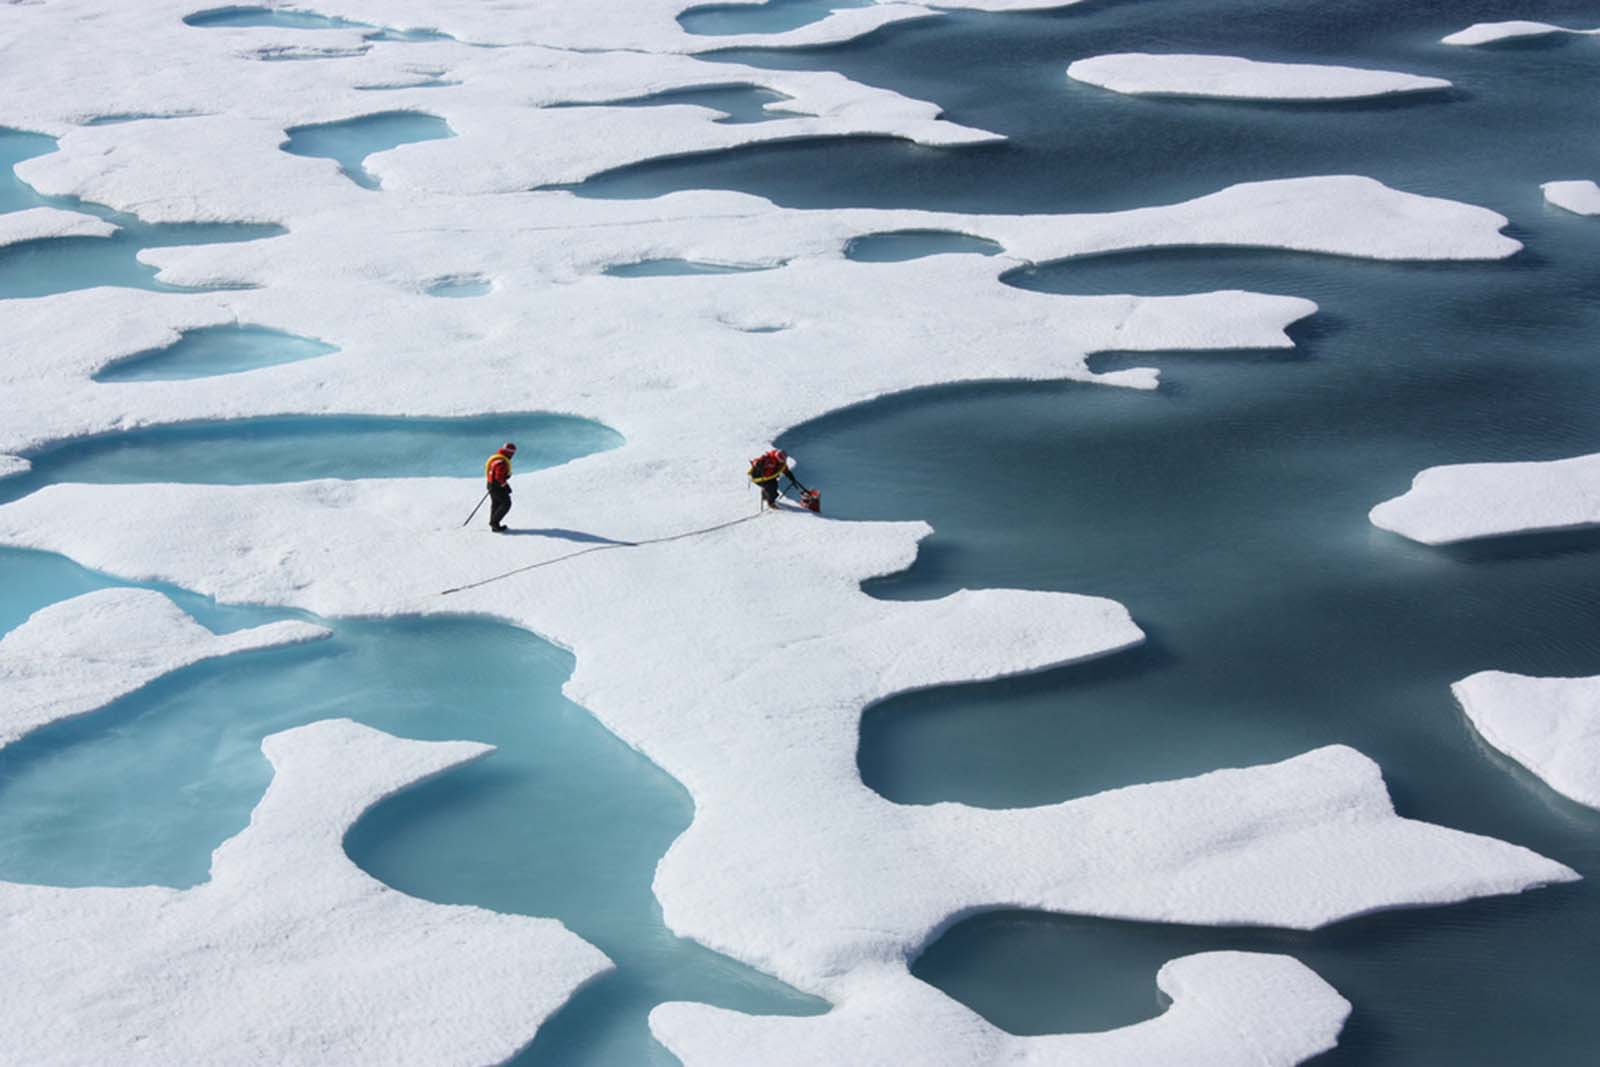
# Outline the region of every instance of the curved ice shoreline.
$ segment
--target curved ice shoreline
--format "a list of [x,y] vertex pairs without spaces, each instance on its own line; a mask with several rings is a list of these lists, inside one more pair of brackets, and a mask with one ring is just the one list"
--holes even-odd
[[117,226],[96,216],[46,207],[39,207],[0,214],[0,249],[30,241],[70,237],[109,237],[117,231]]
[[1086,1067],[1145,1067],[1160,1063],[1220,1067],[1249,1063],[1265,1067],[1290,1067],[1333,1047],[1351,1006],[1312,971],[1287,956],[1239,952],[1214,952],[1181,957],[1160,968],[1155,984],[1173,1003],[1162,1015],[1147,1022],[1100,1033],[1018,1037],[968,1015],[962,1006],[910,977],[856,997],[826,1015],[810,1018],[752,1017],[692,1003],[663,1004],[651,1013],[652,1031],[689,1067],[710,1067],[730,1060],[782,1067],[813,1067],[857,1063],[914,1063],[922,1067],[970,1067],[977,1064],[1051,1065],[1069,1063]]
[[1096,56],[1071,63],[1066,72],[1070,78],[1123,94],[1270,101],[1323,101],[1367,99],[1406,93],[1433,92],[1449,88],[1452,84],[1444,79],[1387,71],[1313,64],[1263,62],[1227,55],[1123,53]]
[[[770,517],[695,540],[589,556],[442,599],[437,590],[570,552],[562,528],[638,541],[749,514],[737,463],[790,424],[874,397],[960,379],[1085,377],[1091,351],[1289,346],[1284,328],[1316,309],[1306,300],[1229,291],[1171,298],[1050,298],[1009,289],[972,256],[860,265],[841,258],[850,238],[887,229],[948,228],[1004,244],[1011,263],[1174,244],[1279,247],[1383,259],[1494,259],[1517,251],[1498,214],[1342,176],[1235,186],[1184,204],[1052,219],[891,211],[786,212],[756,198],[707,192],[609,204],[520,189],[586,176],[625,162],[796,136],[887,133],[939,147],[994,139],[938,119],[935,106],[828,77],[705,64],[665,52],[742,44],[687,40],[672,22],[687,3],[631,0],[509,13],[464,0],[429,4],[334,0],[326,12],[405,26],[430,24],[497,50],[440,42],[385,49],[324,37],[338,62],[260,63],[309,44],[304,30],[177,30],[181,6],[162,1],[56,21],[14,6],[68,82],[41,66],[5,97],[7,120],[61,135],[61,150],[20,168],[42,190],[86,196],[161,219],[280,219],[290,234],[246,245],[152,250],[167,279],[259,283],[257,291],[192,296],[105,290],[42,299],[11,317],[16,358],[0,371],[19,411],[0,431],[8,452],[115,427],[286,412],[461,413],[532,408],[598,417],[629,435],[621,450],[520,479],[519,503],[553,531],[486,545],[455,527],[478,487],[471,478],[236,487],[57,486],[0,510],[0,541],[56,547],[117,573],[161,575],[228,600],[260,600],[334,613],[485,612],[555,639],[580,656],[568,692],[691,789],[701,810],[657,872],[661,902],[675,929],[832,996],[836,1012],[806,1038],[864,1018],[885,1048],[989,1039],[968,1010],[941,1004],[905,973],[904,960],[960,913],[1001,903],[1195,922],[1259,921],[1306,927],[1380,907],[1522,890],[1572,873],[1518,847],[1396,818],[1375,765],[1347,748],[1021,812],[899,808],[860,785],[852,740],[861,707],[892,692],[1038,669],[1124,648],[1142,636],[1121,605],[1095,598],[982,589],[919,605],[872,601],[859,581],[907,567],[927,527]],[[216,880],[191,892],[17,889],[11,913],[120,948],[101,985],[17,982],[23,1026],[82,1008],[109,1048],[165,1015],[134,976],[177,954],[197,984],[220,985],[194,940],[249,919],[267,942],[232,960],[242,981],[269,981],[282,929],[305,933],[313,950],[369,959],[374,971],[296,986],[274,1029],[240,1058],[309,1059],[301,1034],[340,1028],[325,995],[352,985],[364,1018],[388,1025],[397,1004],[430,1000],[459,1024],[419,1033],[408,1016],[392,1035],[433,1060],[500,1058],[602,962],[553,924],[528,919],[491,926],[384,890],[351,868],[336,845],[352,814],[383,793],[482,753],[476,745],[419,746],[328,722],[271,739],[279,774],[251,829],[219,851]],[[1285,1063],[1329,1044],[1347,1007],[1292,960],[1205,956],[1176,961],[1162,973],[1180,1006],[1158,1023],[1105,1035],[1100,1047],[1136,1061],[1215,1037],[1218,1058],[1262,1041]],[[339,341],[325,365],[276,367],[230,382],[96,386],[89,377],[107,362],[178,331],[244,319]],[[383,201],[364,200],[329,165],[278,150],[287,126],[425,106],[462,135],[372,156]],[[757,133],[717,125],[705,108],[544,108],[706,83],[769,86],[811,113]],[[153,1042],[152,1057],[209,1059],[238,1035],[215,1029],[233,1006],[204,999]],[[720,280],[605,278],[603,267],[656,255],[790,265]],[[677,1005],[658,1011],[658,1033],[692,1051],[697,1028],[756,1042],[768,1024]],[[912,5],[873,5],[758,44],[816,41],[931,12]],[[822,665],[804,692],[776,693],[750,662],[750,646],[804,653]],[[459,274],[494,279],[495,291],[466,309],[422,296],[426,279]],[[423,954],[405,936],[458,921],[469,952]],[[97,114],[216,112],[168,122],[76,128]],[[360,86],[424,77],[461,82],[374,100]],[[58,515],[92,500],[117,529],[61,527]],[[749,395],[750,366],[797,385],[783,398]],[[359,937],[319,924],[331,904],[369,920]],[[729,565],[757,558],[806,586],[804,605],[758,568]],[[1067,1039],[1005,1046],[1022,1056],[1078,1049]],[[791,330],[755,335],[728,324],[783,320]],[[113,929],[73,925],[99,909],[120,914]],[[1019,0],[973,0],[983,10],[1060,6]],[[1130,371],[1103,380],[1150,386],[1154,373]],[[41,1050],[64,1035],[13,1029]],[[135,64],[150,75],[130,84],[111,73]]]
[[[269,736],[262,746],[276,773],[248,828],[215,850],[210,881],[191,889],[65,889],[0,882],[0,920],[9,930],[0,972],[9,988],[36,992],[0,998],[0,1021],[9,1048],[38,1063],[278,1062],[307,1064],[412,1060],[466,1064],[502,1061],[532,1039],[533,1031],[574,989],[610,967],[604,956],[556,922],[427,903],[392,891],[357,869],[344,854],[342,839],[360,815],[386,796],[491,751],[481,744],[408,742],[346,720],[330,720]],[[162,675],[199,660],[325,638],[326,628],[289,620],[217,638],[160,593],[139,589],[107,589],[44,608],[0,642],[0,679],[5,691],[0,747],[49,722],[86,714]],[[425,1001],[431,1010],[394,1012],[392,1004]],[[95,945],[95,964],[86,967],[81,946]]]
[[165,674],[203,660],[255,649],[271,648],[326,638],[330,631],[312,624],[287,621],[220,636],[210,633],[159,592],[134,589],[112,589],[88,594],[42,609],[0,640],[0,684],[4,685],[5,699],[0,708],[0,748],[45,725],[91,712]]

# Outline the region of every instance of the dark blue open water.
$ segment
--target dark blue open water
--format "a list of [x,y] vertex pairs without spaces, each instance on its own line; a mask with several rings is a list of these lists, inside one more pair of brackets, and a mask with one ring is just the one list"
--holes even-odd
[[[1330,1065],[1589,1064],[1600,1039],[1591,996],[1600,986],[1600,815],[1564,801],[1477,742],[1451,700],[1448,682],[1481,668],[1570,675],[1600,673],[1600,535],[1523,538],[1439,551],[1374,530],[1365,513],[1430,463],[1558,457],[1600,449],[1599,224],[1543,205],[1540,181],[1600,175],[1599,43],[1578,39],[1478,50],[1444,48],[1436,39],[1473,21],[1519,17],[1592,25],[1593,3],[1484,0],[1425,3],[1149,0],[1030,15],[957,15],[890,30],[842,48],[729,56],[743,62],[831,70],[938,102],[953,120],[1008,133],[1007,145],[940,151],[883,139],[756,148],[624,169],[584,184],[585,195],[651,196],[679,188],[736,188],[799,206],[928,207],[997,212],[1106,210],[1179,200],[1243,180],[1348,172],[1501,210],[1528,251],[1499,264],[1389,265],[1271,253],[1178,252],[1104,257],[1016,273],[1007,282],[1050,293],[1185,292],[1233,286],[1313,297],[1323,310],[1295,330],[1295,352],[1102,356],[1101,365],[1159,364],[1165,384],[1152,394],[1085,386],[988,386],[929,391],[833,416],[785,435],[836,516],[929,519],[938,530],[909,574],[872,584],[880,597],[929,597],[963,586],[1016,586],[1104,594],[1126,603],[1151,638],[1146,647],[1079,668],[898,698],[867,712],[859,756],[864,780],[895,801],[1029,805],[1348,742],[1381,762],[1401,813],[1519,842],[1576,867],[1588,881],[1511,899],[1368,917],[1312,934],[1169,927],[1006,912],[960,924],[917,961],[916,973],[1018,1034],[1103,1029],[1155,1015],[1154,971],[1169,957],[1225,946],[1291,952],[1351,998],[1356,1012]],[[476,737],[503,745],[502,754],[383,804],[350,837],[351,854],[378,877],[422,897],[560,916],[624,965],[548,1025],[526,1059],[549,1064],[671,1062],[644,1032],[644,1012],[661,999],[702,998],[752,1011],[814,1010],[815,1005],[665,933],[647,887],[653,862],[690,816],[683,791],[558,697],[567,659],[531,637],[475,621],[338,625],[334,642],[196,667],[0,756],[0,877],[188,883],[201,876],[208,847],[239,826],[265,778],[253,747],[261,732],[330,714],[352,714],[409,736]],[[1126,50],[1206,51],[1384,67],[1452,78],[1456,91],[1411,101],[1306,107],[1137,100],[1065,81],[1073,58]],[[109,581],[38,553],[0,553],[0,631],[40,606]],[[684,21],[698,33],[740,32],[816,15],[808,2],[754,12],[707,11]],[[184,596],[185,606],[219,630],[259,618]],[[171,824],[171,834],[132,834],[122,806],[137,802],[143,825]],[[26,295],[19,278],[0,251],[0,296]],[[25,205],[26,193],[0,184],[0,211]],[[476,671],[477,655],[510,666],[502,676]],[[117,846],[123,858],[96,867],[95,849]],[[59,804],[78,782],[95,801]]]

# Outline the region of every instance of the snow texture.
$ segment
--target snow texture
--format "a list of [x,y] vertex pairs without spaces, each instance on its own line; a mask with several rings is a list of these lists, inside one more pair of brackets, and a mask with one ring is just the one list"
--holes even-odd
[[0,640],[0,684],[6,696],[0,707],[0,748],[44,725],[91,712],[167,673],[200,661],[244,651],[305,642],[329,636],[326,628],[298,621],[285,621],[219,636],[199,625],[164,595],[150,590],[120,588],[93,592],[42,609]]
[[0,454],[0,479],[26,473],[31,469],[31,463],[19,456]]
[[37,207],[18,211],[0,214],[0,248],[25,242],[51,238],[72,237],[108,237],[117,232],[118,226],[92,215],[46,207]]
[[[542,0],[510,7],[473,0],[329,0],[316,10],[375,27],[440,30],[455,39],[391,44],[361,28],[187,27],[193,3],[0,5],[0,44],[22,59],[5,70],[0,123],[57,135],[60,148],[16,168],[40,192],[101,202],[151,221],[273,221],[289,233],[260,241],[144,250],[169,285],[255,287],[189,294],[104,287],[10,303],[0,363],[0,453],[24,456],[78,437],[145,426],[273,414],[435,416],[548,410],[604,421],[627,438],[617,449],[518,477],[514,538],[458,529],[481,487],[476,470],[455,479],[336,479],[276,486],[54,485],[0,508],[0,543],[51,549],[111,573],[171,581],[229,602],[277,603],[331,615],[488,614],[538,633],[576,653],[567,693],[691,791],[696,820],[658,865],[655,888],[672,929],[833,1000],[835,1009],[805,1029],[821,1051],[870,1041],[891,1051],[990,1047],[982,1021],[910,979],[905,963],[954,920],[989,907],[1030,907],[1157,921],[1315,926],[1381,908],[1513,892],[1575,876],[1524,848],[1396,817],[1376,765],[1348,748],[1017,811],[892,804],[862,784],[854,756],[861,709],[896,692],[1038,670],[1128,648],[1143,636],[1120,604],[1065,594],[987,588],[916,603],[869,598],[860,582],[907,568],[929,528],[921,523],[843,523],[792,512],[757,517],[743,464],[790,425],[891,393],[961,381],[1081,379],[1152,388],[1154,370],[1089,371],[1093,352],[1290,347],[1285,328],[1317,310],[1299,298],[1230,291],[1163,297],[1049,295],[1001,284],[1006,269],[1068,257],[1170,247],[1260,247],[1395,260],[1498,259],[1518,250],[1497,213],[1342,175],[1247,183],[1182,203],[1100,214],[1020,217],[893,210],[787,210],[746,194],[704,191],[601,201],[550,188],[626,164],[794,137],[892,135],[939,149],[997,139],[939,119],[937,106],[829,75],[703,62],[689,53],[753,43],[686,33],[676,18],[693,0]],[[477,745],[415,745],[345,723],[323,723],[267,739],[278,774],[249,829],[217,851],[211,883],[186,892],[3,887],[11,978],[0,1026],[33,1063],[75,1054],[102,1062],[504,1060],[603,960],[556,923],[426,905],[385,890],[351,866],[337,845],[350,820],[381,796],[484,751]],[[1345,1006],[1292,960],[1205,955],[1173,962],[1160,979],[1178,1004],[1165,1018],[1098,1039],[1105,1062],[1151,1062],[1191,1043],[1224,1062],[1247,1043],[1286,1063],[1331,1043]],[[323,359],[186,382],[93,383],[93,374],[118,358],[173,343],[184,330],[246,321],[339,346]],[[457,135],[369,155],[381,192],[357,188],[332,161],[281,152],[286,128],[401,110],[442,117]],[[781,92],[789,119],[733,126],[702,106],[586,107],[694,86],[735,84]],[[1005,253],[858,264],[843,256],[849,241],[875,232],[933,229],[994,240]],[[656,1012],[657,1031],[689,1057],[729,1060],[693,1032],[698,1024],[763,1049],[773,1022],[672,1006]],[[874,4],[752,42],[767,46],[840,39],[935,11],[912,4]],[[605,267],[664,257],[775,268],[715,276],[614,278]],[[470,301],[428,297],[434,279],[482,277],[492,291]],[[1052,1041],[1004,1039],[1003,1055],[1056,1055]],[[940,4],[1015,11],[1062,5],[1024,0]],[[804,685],[773,685],[776,662],[804,663]],[[185,116],[84,126],[99,115]],[[116,515],[115,524],[62,524],[75,513]],[[83,968],[80,944],[104,957]]]
[[1555,461],[1463,464],[1427,468],[1417,475],[1408,491],[1371,509],[1370,520],[1379,527],[1423,543],[1435,545],[1486,537],[1600,526],[1600,453]]
[[532,1038],[535,1026],[577,987],[608,968],[606,958],[557,922],[428,903],[392,891],[356,868],[343,852],[342,839],[357,817],[384,797],[490,752],[488,746],[468,742],[428,743],[398,739],[347,720],[330,720],[269,736],[262,744],[275,775],[247,828],[214,852],[210,881],[192,889],[57,888],[0,882],[0,923],[8,932],[0,969],[10,993],[0,1000],[0,1023],[8,1053],[30,1064],[329,1063],[485,1064],[504,1061]]
[[1069,78],[1125,94],[1216,98],[1221,99],[1295,101],[1348,100],[1447,89],[1452,84],[1447,80],[1395,72],[1313,64],[1264,62],[1224,55],[1125,53],[1096,56],[1076,61],[1067,68]]
[[1476,23],[1441,39],[1443,44],[1458,46],[1475,46],[1561,34],[1587,36],[1600,35],[1600,29],[1587,30],[1568,28],[1544,22],[1528,20],[1511,20],[1507,21]]
[[1451,688],[1473,725],[1488,743],[1519,763],[1563,795],[1590,807],[1600,809],[1600,677],[1574,678],[1541,678],[1486,670],[1455,683]]
[[1146,1067],[1153,1064],[1184,1064],[1190,1067],[1288,1067],[1333,1047],[1350,1008],[1346,1001],[1306,967],[1289,957],[1239,952],[1213,952],[1178,958],[1161,967],[1155,984],[1173,1003],[1164,1014],[1147,1022],[1100,1033],[1016,1037],[970,1015],[963,1006],[907,975],[819,1017],[752,1017],[704,1005],[682,1003],[659,1006],[651,1015],[652,1032],[689,1067],[711,1067],[732,1061],[778,1067],[829,1067],[840,1064],[914,1063],[922,1067],[969,1067],[980,1064]]
[[1576,214],[1592,216],[1600,214],[1600,187],[1594,180],[1567,180],[1547,182],[1541,186],[1547,202]]

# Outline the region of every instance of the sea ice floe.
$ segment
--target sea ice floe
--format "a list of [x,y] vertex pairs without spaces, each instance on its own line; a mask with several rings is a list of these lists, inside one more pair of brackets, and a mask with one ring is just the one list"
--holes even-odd
[[0,454],[0,479],[25,473],[31,469],[31,463],[26,459],[20,456]]
[[1476,23],[1441,39],[1443,44],[1461,46],[1476,46],[1514,40],[1542,37],[1559,34],[1582,35],[1600,35],[1600,29],[1574,29],[1540,21],[1526,20],[1509,20],[1505,21]]
[[1067,68],[1068,77],[1124,94],[1197,97],[1243,100],[1315,101],[1358,99],[1448,89],[1452,83],[1444,79],[1388,71],[1304,63],[1264,62],[1226,55],[1124,53],[1097,56],[1076,61]]
[[37,207],[0,214],[0,248],[29,241],[68,237],[109,237],[117,232],[117,226],[94,215],[48,207]]
[[831,1067],[842,1064],[916,1064],[920,1067],[971,1067],[983,1064],[1011,1064],[1027,1067],[1068,1064],[1084,1067],[1149,1067],[1154,1064],[1183,1064],[1192,1067],[1289,1067],[1333,1047],[1351,1006],[1309,969],[1289,957],[1245,952],[1211,952],[1174,959],[1160,968],[1155,984],[1172,1003],[1161,1016],[1140,1024],[1097,1033],[1018,1037],[975,1017],[963,1006],[907,975],[865,991],[824,1015],[806,1018],[754,1017],[699,1004],[671,1003],[657,1007],[650,1017],[652,1032],[689,1067],[713,1067],[733,1061],[775,1067]]
[[1582,215],[1600,215],[1600,187],[1594,180],[1565,180],[1544,183],[1541,187],[1547,202],[1571,212]]
[[216,636],[192,619],[167,597],[151,590],[120,588],[90,593],[40,610],[0,641],[0,684],[5,694],[0,706],[0,748],[46,724],[91,712],[165,674],[205,659],[315,640],[329,636],[325,628],[304,622],[286,621]]
[[1600,677],[1556,678],[1526,676],[1497,671],[1482,671],[1455,683],[1451,689],[1475,728],[1489,744],[1528,769],[1555,790],[1582,804],[1600,809]]
[[1417,474],[1408,492],[1372,507],[1369,520],[1379,527],[1426,544],[1441,544],[1486,537],[1600,526],[1600,453],[1560,460],[1539,462],[1461,464],[1428,468]]
[[504,1061],[530,1041],[539,1024],[575,990],[609,967],[606,957],[555,921],[424,902],[393,891],[360,871],[343,852],[342,840],[359,815],[388,795],[489,753],[488,746],[468,742],[426,743],[398,739],[347,720],[329,720],[270,736],[261,745],[275,773],[247,828],[214,851],[210,881],[194,888],[58,888],[0,882],[0,922],[8,932],[0,973],[11,993],[0,999],[0,1022],[7,1048],[30,1063],[397,1063],[484,1064]]

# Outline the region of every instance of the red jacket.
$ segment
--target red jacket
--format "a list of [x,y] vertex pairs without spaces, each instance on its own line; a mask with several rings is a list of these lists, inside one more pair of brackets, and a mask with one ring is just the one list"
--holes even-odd
[[511,475],[511,460],[504,452],[496,452],[486,461],[485,472],[487,482],[492,485],[504,485],[508,483]]

